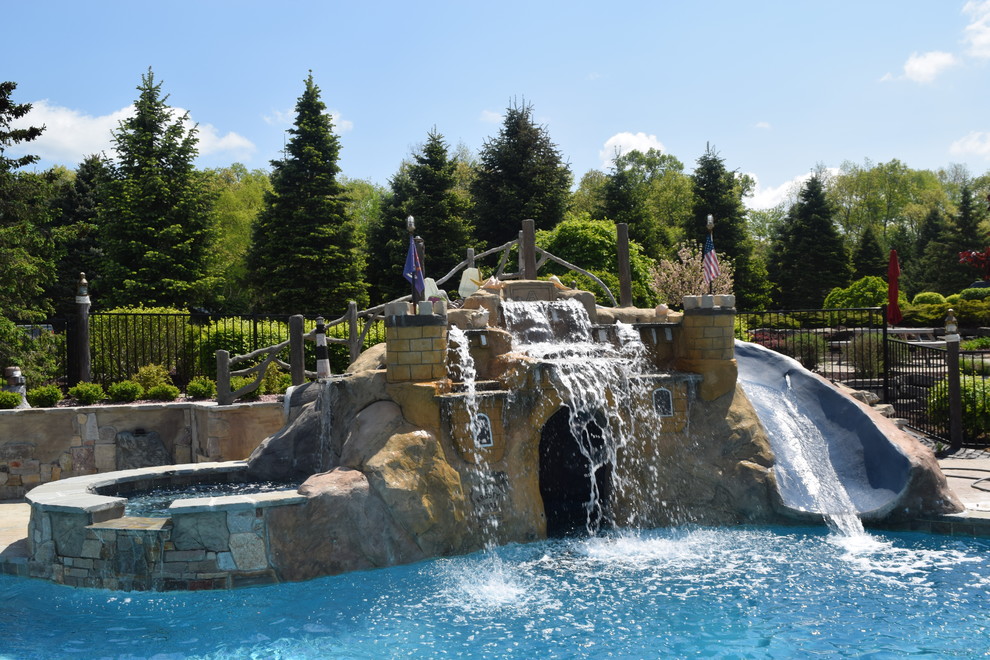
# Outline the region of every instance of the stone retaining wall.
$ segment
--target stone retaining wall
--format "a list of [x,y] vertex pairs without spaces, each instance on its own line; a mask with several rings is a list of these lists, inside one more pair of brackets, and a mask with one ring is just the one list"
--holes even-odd
[[65,478],[147,466],[245,459],[264,438],[280,429],[284,422],[282,402],[246,403],[220,407],[213,403],[184,403],[174,403],[11,410],[0,411],[0,500],[19,499],[36,486]]

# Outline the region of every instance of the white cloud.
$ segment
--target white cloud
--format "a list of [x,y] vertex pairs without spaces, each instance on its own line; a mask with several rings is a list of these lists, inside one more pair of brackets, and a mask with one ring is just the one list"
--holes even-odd
[[959,63],[957,59],[953,54],[941,51],[932,51],[921,54],[913,53],[904,64],[904,77],[914,82],[925,84],[933,82],[937,76],[945,70]]
[[754,127],[758,129],[765,130],[770,130],[771,128],[771,124],[765,121],[761,121],[756,123]]
[[986,158],[990,158],[990,133],[986,132],[972,131],[967,135],[953,142],[950,146],[949,151],[954,156],[965,156],[974,155]]
[[979,58],[990,58],[990,0],[976,1],[971,0],[965,4],[962,11],[971,17],[971,21],[964,29],[964,41],[967,45],[969,55]]
[[293,124],[295,117],[294,109],[290,107],[290,108],[283,110],[273,110],[269,115],[263,115],[263,119],[268,125],[285,126],[287,127]]
[[[44,125],[45,129],[40,137],[26,145],[22,144],[10,149],[12,152],[36,154],[44,160],[72,166],[81,162],[89,155],[100,153],[113,157],[112,131],[118,129],[121,121],[134,115],[133,105],[102,116],[94,117],[69,108],[53,105],[46,100],[33,102],[32,110],[24,117],[12,123],[15,127],[38,126]],[[214,125],[199,125],[199,153],[205,155],[229,153],[238,158],[243,158],[251,154],[255,147],[249,140],[232,131],[222,135]],[[172,117],[177,118],[186,113],[180,108],[172,108]],[[187,119],[187,127],[191,127],[194,122]]]
[[629,132],[623,132],[614,135],[607,140],[599,154],[604,168],[610,167],[616,156],[635,150],[645,152],[652,148],[665,152],[665,147],[654,134],[648,135],[642,132],[633,133]]
[[481,112],[480,119],[481,121],[487,123],[498,124],[503,121],[503,117],[500,113],[488,110],[484,110]]
[[[753,209],[767,209],[772,208],[782,203],[789,205],[796,200],[802,186],[813,176],[814,172],[810,172],[796,176],[780,185],[773,187],[762,187],[758,176],[753,173],[748,173],[756,182],[754,193],[744,200],[746,207]],[[839,168],[825,168],[825,174],[830,177],[835,176],[839,173]]]

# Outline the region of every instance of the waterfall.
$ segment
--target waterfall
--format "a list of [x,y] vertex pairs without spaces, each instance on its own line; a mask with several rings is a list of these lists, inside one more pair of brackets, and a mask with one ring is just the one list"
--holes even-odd
[[[592,327],[586,309],[574,299],[549,302],[503,301],[503,311],[507,327],[513,335],[513,348],[541,361],[542,370],[560,397],[567,414],[567,427],[587,465],[582,476],[586,481],[583,528],[590,534],[613,522],[609,506],[612,494],[625,486],[615,470],[617,451],[632,439],[639,411],[633,411],[635,401],[650,401],[647,381],[637,377],[645,371],[645,349],[636,330],[629,325],[619,324],[615,330],[616,342],[592,342]],[[651,416],[654,430],[659,427],[657,417]],[[544,493],[544,503],[551,496]],[[560,460],[556,455],[547,461]]]

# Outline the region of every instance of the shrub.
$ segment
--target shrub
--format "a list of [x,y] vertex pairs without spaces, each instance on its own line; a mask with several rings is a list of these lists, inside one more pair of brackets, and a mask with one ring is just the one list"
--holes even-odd
[[[254,381],[255,377],[240,376],[231,378],[231,391],[235,392],[242,387]],[[239,398],[243,400],[257,400],[260,396],[262,392],[263,383],[255,390],[242,395]]]
[[962,300],[978,301],[983,300],[987,297],[990,297],[990,288],[967,288],[958,293],[959,299]]
[[146,391],[160,385],[171,385],[172,381],[168,371],[163,365],[149,364],[139,368],[132,380],[139,385]]
[[81,405],[91,405],[97,402],[104,400],[106,396],[102,387],[99,383],[82,382],[69,389],[68,394],[77,400]]
[[990,337],[979,337],[962,342],[960,348],[967,351],[979,351],[990,350]]
[[960,294],[952,294],[946,297],[946,302],[952,305],[958,304],[960,300]]
[[990,360],[986,360],[983,355],[961,355],[959,364],[962,374],[985,376],[990,375]]
[[42,408],[54,407],[63,397],[61,389],[55,385],[45,385],[30,389],[26,393],[27,402],[33,407]]
[[[974,439],[987,433],[990,429],[990,384],[986,379],[976,376],[963,376],[960,381],[962,405],[962,422],[967,436]],[[927,402],[930,421],[947,425],[949,419],[948,379],[944,379],[929,390]]]
[[173,385],[161,383],[148,389],[145,395],[149,400],[164,401],[173,401],[178,398],[180,392],[179,388]]
[[776,350],[797,360],[808,370],[815,370],[827,350],[827,343],[823,335],[807,332],[797,332],[786,337],[777,345]]
[[887,284],[884,280],[876,276],[866,276],[854,282],[844,289],[835,287],[827,296],[824,302],[824,308],[855,308],[879,306],[886,302],[888,289]]
[[65,335],[54,333],[44,326],[19,327],[6,318],[0,317],[0,366],[19,366],[29,389],[50,383],[56,380],[66,370],[62,360],[65,353]]
[[276,365],[272,364],[267,369],[262,382],[261,388],[265,394],[283,394],[291,384],[291,375],[284,372]]
[[843,359],[853,366],[855,376],[865,378],[877,378],[883,373],[884,351],[882,335],[880,332],[867,332],[855,336],[843,349]]
[[20,394],[16,392],[6,391],[0,390],[0,409],[13,409],[18,407],[22,403],[22,398]]
[[[222,349],[228,351],[231,356],[246,354],[256,349],[278,344],[288,339],[288,323],[272,321],[255,321],[251,319],[233,318],[224,318],[204,326],[190,327],[187,338],[190,346],[195,348],[199,372],[211,378],[216,378],[216,351]],[[237,369],[249,367],[261,361],[238,363]],[[287,359],[288,351],[286,347],[283,359]],[[311,323],[307,330],[315,324]]]
[[186,389],[186,394],[192,398],[197,399],[207,399],[216,397],[216,383],[212,380],[206,377],[197,377],[190,381]]
[[131,402],[138,400],[144,395],[145,389],[141,384],[135,381],[130,380],[113,383],[107,390],[107,396],[111,401],[120,403]]
[[943,304],[947,301],[941,293],[925,291],[927,292],[921,292],[915,295],[911,302],[912,305],[920,305]]

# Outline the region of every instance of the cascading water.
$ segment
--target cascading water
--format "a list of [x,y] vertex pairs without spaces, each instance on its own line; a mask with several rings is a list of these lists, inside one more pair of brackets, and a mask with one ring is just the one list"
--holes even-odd
[[[457,360],[448,360],[448,376],[452,381],[460,384],[463,389],[463,399],[466,421],[462,427],[453,429],[453,432],[471,438],[476,449],[482,448],[479,442],[481,431],[479,420],[480,409],[477,390],[477,373],[473,359],[470,353],[467,335],[459,327],[451,325],[448,330],[448,351],[454,352]],[[478,504],[492,500],[497,486],[495,474],[484,458],[485,453],[478,450],[475,454],[477,461],[469,471],[472,482],[472,492],[475,499],[475,510],[478,515],[483,542],[486,548],[493,548],[497,542],[498,517]]]
[[[503,301],[503,311],[507,328],[513,336],[514,349],[540,361],[542,370],[562,400],[567,430],[554,436],[552,416],[544,429],[544,441],[549,430],[551,440],[541,443],[541,490],[548,515],[548,532],[552,534],[582,532],[594,533],[613,522],[609,508],[612,495],[627,486],[615,471],[618,450],[629,442],[634,433],[638,411],[633,411],[634,402],[649,400],[645,380],[636,377],[643,374],[645,350],[637,332],[630,326],[622,324],[616,329],[616,343],[592,341],[593,329],[585,307],[573,299],[549,302]],[[554,530],[553,511],[566,511],[568,499],[581,498],[583,505],[579,518],[562,512],[560,524]],[[561,434],[572,438],[583,461],[567,469],[571,445]],[[545,467],[556,475],[545,479]]]

